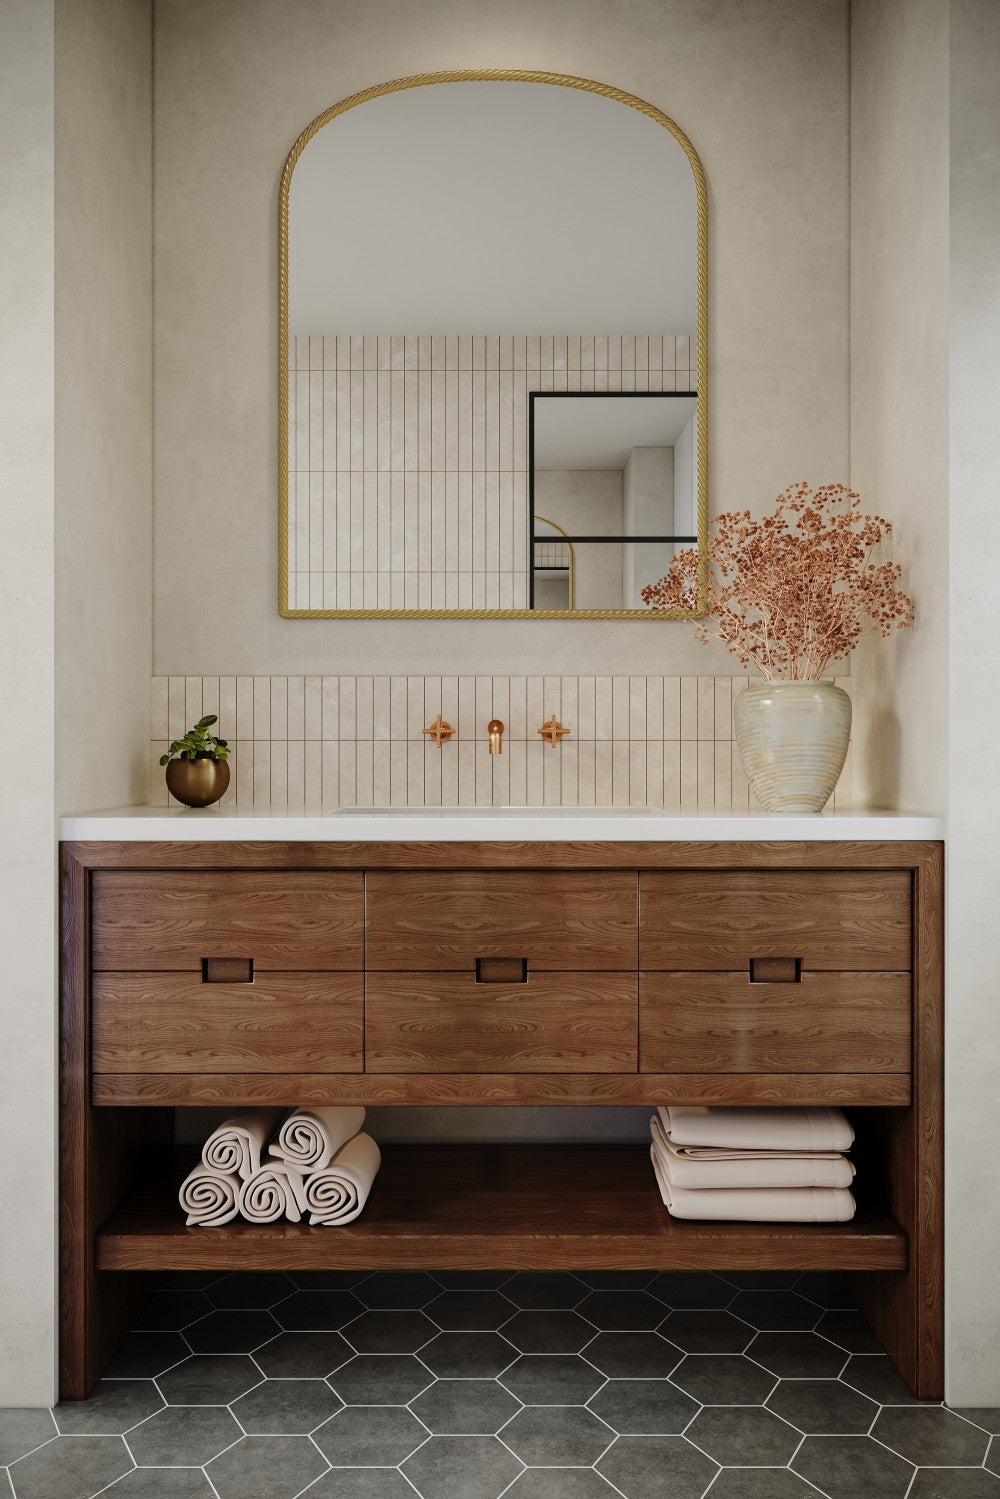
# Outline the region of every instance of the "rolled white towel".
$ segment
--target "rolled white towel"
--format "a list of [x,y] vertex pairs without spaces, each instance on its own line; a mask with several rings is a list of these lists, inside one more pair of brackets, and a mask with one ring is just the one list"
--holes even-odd
[[361,1131],[365,1118],[365,1109],[360,1106],[329,1106],[295,1110],[286,1118],[269,1150],[270,1156],[287,1162],[303,1172],[323,1170],[344,1144]]
[[650,1152],[662,1200],[669,1214],[675,1218],[691,1220],[822,1223],[827,1222],[846,1222],[853,1218],[856,1208],[853,1194],[847,1189],[823,1188],[781,1188],[737,1190],[695,1190],[676,1187],[668,1180],[654,1146]]
[[244,1182],[239,1194],[238,1210],[248,1222],[264,1224],[276,1222],[284,1216],[293,1222],[300,1221],[305,1205],[302,1173],[285,1163],[273,1162],[264,1164]]
[[240,1181],[234,1173],[220,1172],[200,1164],[189,1172],[179,1188],[179,1201],[188,1225],[219,1226],[229,1223],[237,1216]]
[[853,1141],[855,1133],[839,1108],[741,1108],[706,1106],[660,1106],[657,1111],[666,1137],[682,1152],[696,1159],[704,1149],[727,1149],[743,1153],[750,1151],[815,1154],[847,1151]]
[[381,1162],[379,1147],[369,1135],[360,1132],[343,1146],[329,1166],[322,1170],[309,1173],[304,1180],[305,1201],[310,1211],[310,1223],[331,1226],[347,1224],[357,1218],[363,1210]]
[[696,1190],[829,1187],[836,1188],[849,1187],[855,1175],[854,1165],[840,1153],[802,1154],[701,1149],[693,1156],[677,1148],[665,1135],[658,1115],[654,1114],[650,1121],[653,1144],[663,1172],[674,1187]]
[[243,1181],[259,1168],[264,1147],[281,1120],[284,1110],[277,1108],[244,1109],[225,1120],[209,1135],[202,1149],[203,1164],[210,1169],[237,1174]]

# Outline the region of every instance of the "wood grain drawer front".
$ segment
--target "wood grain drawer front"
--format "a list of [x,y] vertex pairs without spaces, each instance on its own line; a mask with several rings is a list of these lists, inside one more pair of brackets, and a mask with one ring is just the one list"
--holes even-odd
[[329,1073],[363,1071],[363,982],[361,974],[291,973],[257,977],[251,985],[204,984],[189,975],[160,973],[102,973],[94,976],[92,1011],[92,1066],[94,1073],[267,1073],[298,1072]]
[[521,1072],[568,1073],[635,1072],[637,1068],[637,982],[635,974],[533,974],[526,984],[477,984],[473,976],[460,973],[381,973],[368,975],[366,991],[366,1071],[370,1073],[517,1073]]
[[911,883],[908,871],[712,871],[694,870],[640,874],[640,965],[643,969],[747,971],[752,958],[798,958],[803,970],[909,970],[911,966]]
[[752,984],[745,973],[657,972],[640,974],[640,1055],[642,1072],[781,1073],[909,1073],[911,1065],[911,982],[908,973],[878,972],[804,972],[799,983]]
[[367,968],[381,971],[445,970],[472,971],[478,958],[528,959],[529,971],[637,970],[637,875],[630,871],[472,872],[374,872],[367,875]]
[[362,873],[291,871],[222,871],[96,872],[92,882],[92,959],[95,970],[199,971],[204,958],[252,958],[256,971],[360,970],[363,965],[364,890]]

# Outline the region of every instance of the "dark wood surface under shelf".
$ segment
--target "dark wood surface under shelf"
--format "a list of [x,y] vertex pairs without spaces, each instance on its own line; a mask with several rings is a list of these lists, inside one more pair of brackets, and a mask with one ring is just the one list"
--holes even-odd
[[791,1269],[902,1270],[908,1262],[907,1234],[885,1213],[863,1208],[851,1223],[830,1225],[699,1223],[671,1219],[661,1204],[646,1146],[386,1146],[381,1170],[363,1217],[343,1229],[284,1223],[265,1226],[234,1223],[218,1229],[187,1227],[177,1201],[177,1187],[191,1161],[170,1158],[107,1221],[97,1235],[96,1262],[98,1270],[398,1268],[599,1269]]

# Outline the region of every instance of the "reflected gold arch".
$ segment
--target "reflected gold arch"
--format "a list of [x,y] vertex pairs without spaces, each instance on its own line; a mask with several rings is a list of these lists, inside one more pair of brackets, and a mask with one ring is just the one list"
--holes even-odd
[[[534,70],[498,69],[473,69],[424,73],[386,82],[355,93],[317,115],[299,135],[286,158],[279,186],[278,247],[278,334],[279,352],[278,397],[279,532],[278,537],[279,615],[288,618],[391,619],[579,619],[661,620],[702,618],[707,608],[707,532],[708,528],[707,437],[707,359],[708,265],[707,188],[700,158],[688,137],[670,117],[646,100],[610,85],[578,76]],[[288,225],[291,178],[302,152],[318,131],[348,110],[382,96],[422,86],[469,82],[522,82],[555,85],[592,93],[632,107],[669,131],[685,152],[695,180],[697,208],[697,300],[698,610],[434,610],[364,609],[354,610],[292,609],[288,608],[288,323],[289,270]]]

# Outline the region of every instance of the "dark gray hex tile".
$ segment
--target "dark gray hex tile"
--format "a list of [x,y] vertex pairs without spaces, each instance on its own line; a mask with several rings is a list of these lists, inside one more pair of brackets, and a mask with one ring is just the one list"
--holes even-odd
[[728,1310],[758,1330],[812,1330],[821,1316],[815,1304],[790,1290],[761,1290],[757,1291],[742,1291],[731,1304]]
[[518,1358],[518,1350],[498,1333],[442,1332],[420,1350],[420,1359],[438,1378],[495,1378]]
[[520,1401],[494,1380],[438,1380],[411,1403],[410,1409],[432,1433],[454,1435],[477,1434],[495,1434],[520,1408]]
[[805,1434],[867,1434],[878,1412],[878,1405],[857,1391],[835,1379],[814,1380],[806,1379],[782,1380],[767,1401],[767,1407]]
[[230,1309],[271,1308],[295,1292],[296,1286],[289,1276],[281,1272],[262,1271],[258,1272],[244,1271],[229,1275],[218,1281],[208,1290],[207,1295],[217,1309]]
[[431,1275],[425,1272],[378,1272],[358,1287],[355,1293],[366,1307],[374,1309],[420,1309],[440,1294],[440,1287]]
[[719,1405],[763,1405],[776,1383],[776,1377],[741,1355],[722,1354],[718,1355],[688,1355],[671,1376],[671,1381],[702,1404]]
[[988,1435],[941,1406],[920,1408],[911,1407],[882,1409],[875,1423],[871,1435],[916,1466],[982,1466],[989,1443]]
[[164,1398],[169,1405],[224,1405],[237,1398],[259,1383],[262,1375],[254,1360],[245,1355],[194,1355],[158,1379],[157,1383]]
[[962,1408],[955,1406],[948,1406],[954,1413],[979,1426],[984,1430],[993,1435],[1000,1433],[1000,1408]]
[[315,1289],[295,1292],[274,1308],[274,1314],[283,1329],[290,1331],[321,1331],[340,1330],[365,1309],[355,1295],[347,1291]]
[[683,1352],[660,1335],[650,1332],[613,1332],[598,1334],[582,1351],[582,1357],[610,1378],[667,1378],[683,1357]]
[[314,1479],[326,1470],[326,1463],[309,1438],[300,1436],[248,1436],[206,1465],[206,1470],[221,1499],[293,1499]]
[[310,1487],[302,1499],[415,1499],[414,1489],[398,1470],[393,1468],[331,1469]]
[[747,1356],[782,1378],[836,1378],[846,1361],[846,1353],[813,1332],[760,1332],[746,1350]]
[[499,1289],[511,1279],[513,1272],[509,1271],[502,1272],[481,1270],[460,1270],[456,1271],[434,1271],[433,1278],[445,1289],[463,1290],[468,1289]]
[[105,1377],[114,1379],[155,1378],[190,1355],[190,1348],[178,1332],[137,1332],[133,1331],[126,1335],[105,1372]]
[[296,1379],[268,1380],[234,1402],[231,1410],[247,1434],[309,1434],[343,1407],[343,1403],[324,1379]]
[[412,1354],[358,1354],[328,1377],[328,1382],[345,1404],[353,1406],[386,1406],[407,1405],[433,1381],[434,1376],[422,1362]]
[[918,1470],[906,1499],[1000,1499],[1000,1479],[983,1469],[967,1468],[937,1469],[932,1467]]
[[995,1474],[1000,1475],[1000,1441],[992,1440],[985,1461],[984,1465],[987,1469]]
[[58,1437],[10,1465],[11,1480],[17,1499],[88,1499],[132,1468],[133,1462],[122,1437],[74,1435]]
[[194,1353],[238,1354],[251,1352],[277,1335],[282,1330],[270,1312],[259,1310],[219,1310],[212,1313],[186,1330],[185,1337]]
[[356,1288],[371,1278],[374,1272],[367,1270],[297,1270],[288,1272],[289,1278],[296,1287],[305,1290],[327,1290],[348,1291]]
[[61,1434],[93,1434],[114,1435],[121,1434],[161,1408],[164,1402],[153,1380],[100,1380],[87,1400],[60,1403],[53,1413]]
[[126,1440],[135,1462],[142,1467],[201,1467],[242,1437],[240,1426],[226,1407],[192,1407],[168,1406],[130,1432]]
[[588,1468],[571,1468],[542,1468],[526,1469],[507,1492],[507,1499],[544,1499],[620,1499],[616,1492],[596,1470]]
[[439,1330],[422,1311],[394,1309],[390,1310],[368,1310],[344,1327],[343,1333],[348,1342],[360,1353],[412,1353],[435,1337]]
[[811,1482],[831,1499],[876,1499],[903,1499],[914,1472],[914,1467],[867,1436],[806,1436],[791,1463],[792,1469]]
[[881,1404],[922,1404],[910,1390],[886,1354],[873,1355],[854,1355],[848,1359],[840,1377],[845,1383]]
[[667,1494],[672,1499],[700,1499],[718,1471],[717,1465],[680,1436],[621,1436],[597,1465],[598,1470],[629,1499],[663,1499]]
[[571,1310],[547,1310],[526,1310],[517,1313],[503,1325],[502,1334],[522,1352],[545,1353],[577,1353],[593,1339],[594,1327]]
[[497,1329],[517,1312],[517,1307],[499,1292],[486,1290],[452,1290],[440,1294],[424,1307],[425,1314],[442,1330],[488,1331]]
[[150,1331],[179,1330],[211,1312],[214,1306],[204,1291],[165,1288],[158,1291],[151,1297],[133,1323],[133,1331]]
[[587,1295],[588,1287],[577,1277],[566,1272],[520,1272],[512,1277],[504,1286],[504,1295],[521,1309],[535,1309],[572,1308]]
[[136,1467],[103,1492],[115,1499],[215,1499],[215,1494],[208,1479],[200,1467]]
[[398,1467],[427,1437],[427,1431],[407,1409],[400,1407],[346,1407],[315,1432],[313,1439],[332,1465],[336,1467]]
[[355,1356],[353,1349],[338,1332],[324,1331],[283,1332],[254,1352],[254,1358],[268,1378],[324,1378]]
[[712,1310],[698,1311],[681,1309],[672,1311],[657,1330],[666,1338],[687,1353],[742,1353],[754,1336],[754,1329],[724,1310]]
[[652,1435],[681,1433],[699,1409],[698,1404],[669,1381],[664,1379],[611,1380],[589,1402],[589,1408],[618,1433]]
[[418,1491],[428,1499],[496,1499],[520,1472],[523,1464],[494,1436],[433,1436],[402,1465],[403,1471]]
[[576,1308],[577,1313],[600,1329],[608,1331],[653,1331],[663,1319],[663,1303],[643,1291],[598,1291],[590,1293]]
[[797,1271],[726,1271],[717,1272],[721,1278],[740,1290],[760,1291],[765,1290],[781,1290],[792,1289],[802,1272]]
[[786,1468],[730,1468],[721,1470],[706,1499],[817,1499],[817,1490]]
[[690,1272],[669,1271],[658,1273],[647,1288],[649,1292],[671,1308],[698,1309],[716,1309],[726,1307],[735,1297],[737,1292],[733,1285],[712,1272]]
[[702,1409],[685,1432],[687,1438],[722,1466],[785,1466],[801,1441],[801,1434],[764,1407],[713,1407]]
[[204,1289],[223,1278],[226,1272],[215,1271],[205,1271],[175,1270],[163,1272],[161,1278],[161,1288],[168,1289],[183,1289],[192,1290]]
[[617,1434],[590,1411],[580,1407],[558,1406],[554,1407],[525,1407],[503,1428],[502,1439],[527,1466],[592,1466],[615,1438]]
[[500,1376],[500,1382],[526,1405],[585,1405],[605,1381],[604,1375],[579,1355],[550,1355],[528,1354],[522,1356]]
[[825,1309],[846,1309],[856,1307],[856,1299],[851,1291],[847,1277],[839,1272],[817,1271],[804,1271],[796,1279],[794,1288],[798,1294],[803,1296]]
[[578,1272],[578,1278],[585,1286],[595,1290],[617,1291],[640,1290],[648,1289],[656,1273],[652,1271],[595,1271],[585,1270]]
[[51,1413],[46,1410],[14,1408],[0,1408],[0,1466],[5,1466],[17,1460],[57,1435],[57,1428]]
[[859,1354],[871,1354],[884,1352],[883,1348],[861,1313],[856,1310],[830,1310],[823,1313],[815,1330],[848,1353]]

